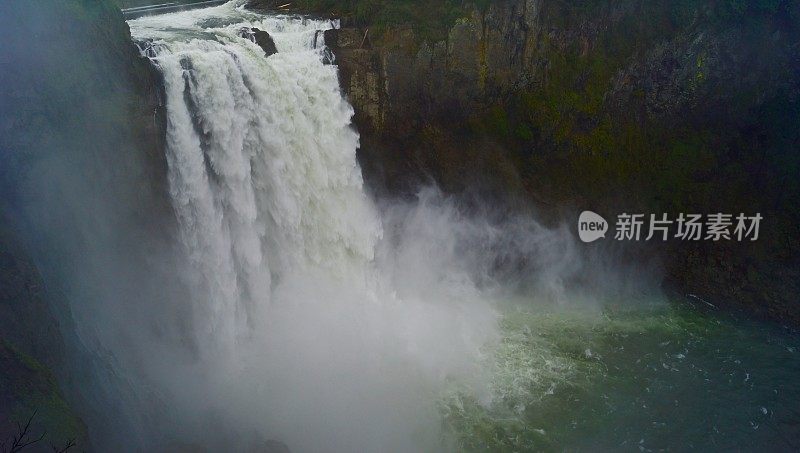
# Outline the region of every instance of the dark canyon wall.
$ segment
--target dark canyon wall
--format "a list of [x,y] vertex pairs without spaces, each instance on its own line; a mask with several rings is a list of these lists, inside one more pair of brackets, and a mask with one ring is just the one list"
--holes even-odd
[[48,435],[37,445],[46,450],[75,439],[81,452],[89,448],[86,428],[68,401],[77,402],[85,415],[92,401],[102,400],[102,389],[91,387],[90,356],[83,353],[83,342],[93,339],[77,335],[73,318],[77,312],[89,313],[93,302],[112,301],[128,287],[143,284],[134,271],[121,273],[122,263],[141,262],[151,250],[166,246],[165,235],[169,219],[163,151],[164,117],[159,98],[159,81],[149,62],[140,57],[120,12],[111,1],[81,0],[10,1],[0,3],[0,228],[0,443],[16,433],[16,422],[24,422],[34,413],[32,439],[44,432]]
[[477,190],[489,198],[510,198],[573,223],[576,210],[593,209],[611,218],[622,212],[661,213],[761,213],[765,218],[758,243],[652,243],[648,252],[663,257],[668,287],[727,306],[738,306],[790,324],[800,321],[798,216],[800,160],[800,1],[590,1],[502,0],[460,7],[458,17],[438,36],[414,19],[392,23],[337,9],[344,26],[326,35],[340,66],[342,87],[357,110],[355,120],[363,139],[359,156],[368,182],[379,195],[409,196],[420,182],[432,180],[451,193]]

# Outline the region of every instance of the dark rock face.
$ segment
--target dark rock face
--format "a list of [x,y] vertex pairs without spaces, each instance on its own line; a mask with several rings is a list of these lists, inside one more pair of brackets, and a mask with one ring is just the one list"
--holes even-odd
[[[326,36],[326,42],[338,57],[346,92],[354,95],[351,101],[358,110],[371,112],[366,126],[375,130],[383,130],[384,120],[391,117],[393,124],[390,129],[399,128],[398,133],[409,132],[432,120],[463,120],[472,112],[487,106],[526,84],[537,67],[533,58],[537,43],[537,29],[538,1],[506,1],[492,3],[484,13],[474,8],[465,9],[465,17],[453,26],[446,41],[433,42],[421,41],[412,27],[393,29],[378,37],[370,36],[373,46],[361,46],[366,29],[352,29],[330,30]],[[364,96],[363,90],[378,93],[380,100],[374,95]],[[357,82],[347,84],[354,76]]]
[[355,108],[355,121],[363,138],[359,156],[368,185],[381,196],[410,196],[420,182],[433,180],[447,191],[458,193],[478,187],[487,196],[509,197],[548,212],[556,205],[579,210],[591,205],[610,215],[626,212],[760,212],[772,220],[761,240],[754,244],[669,244],[647,249],[664,260],[669,285],[684,293],[693,293],[724,306],[741,306],[770,318],[800,323],[796,282],[800,280],[800,219],[792,205],[800,201],[800,189],[792,173],[800,170],[796,145],[800,139],[800,6],[794,1],[775,2],[774,8],[752,2],[744,15],[730,10],[727,2],[620,2],[573,8],[568,3],[536,0],[491,1],[485,9],[466,6],[444,41],[431,42],[419,37],[413,26],[394,27],[365,39],[366,27],[327,31],[326,42],[336,56],[342,88]]
[[268,32],[255,28],[250,29],[243,29],[241,32],[241,36],[251,40],[264,50],[266,56],[268,57],[278,52],[277,48],[272,38]]
[[324,39],[326,44],[336,57],[340,70],[340,83],[343,89],[348,95],[350,101],[356,109],[358,117],[357,122],[363,131],[378,131],[382,130],[387,108],[385,104],[387,100],[384,90],[382,63],[380,52],[361,45],[364,33],[357,29],[349,29],[333,29],[325,31]]
[[[526,85],[541,63],[534,58],[539,41],[539,1],[503,1],[490,3],[486,11],[467,6],[464,17],[453,26],[444,41],[430,42],[419,38],[413,26],[394,28],[378,36],[364,28],[345,28],[326,32],[326,43],[336,56],[342,86],[356,110],[355,121],[362,135],[361,163],[370,186],[378,192],[401,195],[413,190],[418,183],[432,178],[448,190],[461,191],[479,180],[483,188],[493,193],[507,192],[516,194],[522,189],[510,163],[496,145],[480,137],[467,137],[463,132],[471,117],[499,102]],[[459,153],[465,158],[451,161]],[[470,183],[461,178],[469,173]],[[489,168],[492,176],[481,170]]]
[[13,344],[21,352],[43,362],[48,366],[55,368],[63,366],[65,349],[59,325],[46,301],[44,282],[31,258],[17,239],[16,235],[8,229],[8,222],[5,218],[0,225],[0,325],[3,329],[0,333],[0,342],[5,341]]
[[[73,308],[83,308],[92,301],[112,300],[114,282],[145,281],[136,272],[146,272],[145,257],[154,250],[167,250],[172,217],[167,195],[166,162],[163,151],[166,125],[159,76],[147,59],[140,56],[119,10],[109,1],[82,0],[68,1],[47,0],[40,2],[3,2],[0,6],[0,41],[10,62],[0,73],[0,203],[0,345],[0,424],[10,421],[2,417],[12,412],[14,423],[38,409],[36,424],[51,433],[72,431],[80,450],[90,449],[82,422],[75,422],[75,411],[88,418],[87,401],[102,396],[92,382],[91,364],[73,326]],[[137,262],[139,269],[121,280],[118,263]],[[94,424],[93,433],[114,429]],[[70,439],[52,438],[54,446]]]
[[46,301],[44,283],[36,267],[21,245],[7,228],[8,221],[0,222],[0,327],[0,413],[0,444],[18,434],[17,422],[23,423],[35,413],[32,423],[32,438],[37,438],[44,433],[43,445],[63,445],[72,439],[84,447],[88,445],[88,435],[85,425],[65,401],[54,376],[50,369],[59,370],[65,366],[65,347],[58,323]]
[[268,32],[255,28],[253,28],[253,32],[256,45],[257,44],[262,48],[267,56],[273,55],[278,52],[277,48],[272,38]]

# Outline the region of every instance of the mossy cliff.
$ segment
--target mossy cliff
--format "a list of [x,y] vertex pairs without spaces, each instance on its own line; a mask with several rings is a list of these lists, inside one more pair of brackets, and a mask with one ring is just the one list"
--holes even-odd
[[450,193],[478,190],[486,197],[509,199],[574,222],[574,212],[591,208],[612,218],[622,212],[663,213],[761,213],[765,218],[758,243],[691,243],[648,244],[665,263],[668,286],[728,306],[739,305],[763,315],[793,323],[800,321],[798,248],[800,187],[800,2],[793,0],[622,0],[526,0],[406,2],[308,0],[302,4],[318,13],[330,13],[342,19],[342,29],[328,32],[327,41],[337,55],[342,86],[356,109],[356,122],[363,139],[359,157],[370,187],[383,196],[411,195],[420,182],[433,180]]
[[11,233],[0,224],[0,414],[0,445],[18,434],[17,423],[24,425],[32,416],[30,440],[44,436],[36,446],[49,451],[50,445],[63,446],[72,440],[84,450],[89,445],[87,429],[80,418],[65,400],[50,369],[62,369],[64,365],[64,343],[58,324],[47,304],[43,282],[36,268],[25,251]]
[[82,451],[87,451],[89,446],[88,432],[85,424],[65,400],[51,371],[32,358],[0,340],[0,403],[0,442],[5,442],[6,447],[10,446],[11,439],[20,435],[19,425],[23,426],[30,421],[29,435],[26,441],[39,440],[27,450],[32,451],[51,451],[55,448],[60,449],[71,443],[80,447]]
[[[0,47],[3,63],[0,72],[0,266],[0,443],[16,430],[16,422],[25,422],[35,411],[33,439],[46,430],[47,435],[38,446],[50,452],[50,443],[59,447],[74,439],[82,452],[89,449],[86,429],[74,410],[86,404],[79,391],[96,392],[81,373],[89,374],[73,322],[73,309],[87,301],[100,285],[99,272],[154,247],[171,216],[165,193],[167,168],[163,153],[164,117],[159,98],[160,82],[148,61],[140,57],[119,9],[109,0],[45,0],[34,2],[16,1],[0,2]],[[134,246],[124,247],[118,237],[129,235]]]

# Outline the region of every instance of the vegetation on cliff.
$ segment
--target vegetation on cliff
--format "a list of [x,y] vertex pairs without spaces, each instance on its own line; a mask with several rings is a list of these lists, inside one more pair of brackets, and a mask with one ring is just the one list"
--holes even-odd
[[41,442],[41,446],[53,446],[53,451],[60,451],[60,446],[71,443],[85,449],[89,446],[87,427],[66,402],[52,373],[37,361],[0,340],[0,416],[0,451],[13,451],[11,439],[15,436],[19,436],[19,427],[30,421],[29,441]]
[[[570,42],[553,43],[547,36],[541,41],[547,50],[547,67],[530,86],[472,119],[476,129],[505,143],[519,165],[527,191],[551,200],[605,208],[612,216],[624,209],[645,212],[762,213],[768,220],[761,239],[757,244],[672,244],[667,268],[673,278],[687,287],[729,304],[740,304],[782,320],[800,318],[792,295],[797,293],[800,216],[794,207],[800,203],[800,152],[800,64],[797,59],[800,40],[800,4],[791,1],[697,2],[687,0],[679,2],[644,2],[617,21],[609,21],[600,33]],[[584,23],[608,13],[598,4],[580,14],[557,7],[549,12],[563,27]]]

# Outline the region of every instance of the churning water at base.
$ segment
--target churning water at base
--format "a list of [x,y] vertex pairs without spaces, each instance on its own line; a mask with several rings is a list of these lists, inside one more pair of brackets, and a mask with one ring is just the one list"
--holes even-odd
[[600,315],[583,309],[553,310],[522,308],[508,312],[502,322],[502,343],[494,350],[496,358],[492,374],[493,403],[484,406],[466,394],[456,392],[443,402],[443,412],[448,428],[457,438],[458,449],[468,451],[735,451],[796,451],[800,445],[800,383],[800,337],[790,330],[717,313],[695,300],[666,306],[605,308]]
[[[417,202],[376,208],[366,196],[355,154],[359,137],[350,125],[353,110],[340,94],[335,66],[327,64],[321,31],[336,25],[327,21],[251,13],[232,3],[216,7],[130,21],[133,38],[163,73],[167,98],[169,186],[185,259],[179,277],[191,294],[163,311],[175,318],[156,320],[113,351],[114,374],[125,384],[119,393],[140,438],[118,433],[120,449],[168,451],[265,451],[269,438],[285,442],[293,451],[590,450],[629,450],[756,447],[775,437],[774,448],[797,448],[798,342],[796,335],[702,315],[692,308],[630,308],[653,299],[648,293],[631,302],[605,295],[618,309],[598,301],[601,289],[630,283],[597,263],[578,259],[573,240],[566,229],[547,230],[530,219],[511,218],[499,223],[463,215],[436,191],[422,191]],[[267,57],[242,29],[266,29],[274,39],[279,53]],[[493,301],[510,299],[511,286],[527,289],[522,309]],[[589,273],[600,283],[582,292],[569,287]],[[544,311],[539,300],[557,301],[560,308]],[[563,306],[580,298],[580,309],[568,310]]]

